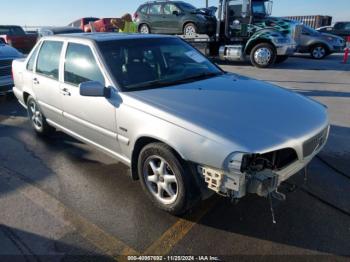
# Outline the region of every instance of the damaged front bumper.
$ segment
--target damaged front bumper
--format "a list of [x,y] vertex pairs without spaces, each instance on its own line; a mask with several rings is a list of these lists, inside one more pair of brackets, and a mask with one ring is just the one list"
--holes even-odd
[[[231,156],[228,165],[228,171],[214,169],[209,167],[202,166],[198,166],[198,171],[202,176],[209,189],[221,195],[235,199],[239,199],[249,194],[256,194],[262,197],[266,197],[271,193],[276,191],[283,181],[285,181],[306,167],[311,161],[325,146],[328,139],[330,127],[328,126],[323,130],[297,146],[296,149],[295,159],[281,168],[278,167],[277,159],[281,157],[276,154],[279,152],[287,153],[286,149],[281,150],[261,155],[257,154],[235,153]],[[291,151],[295,149],[287,149]]]

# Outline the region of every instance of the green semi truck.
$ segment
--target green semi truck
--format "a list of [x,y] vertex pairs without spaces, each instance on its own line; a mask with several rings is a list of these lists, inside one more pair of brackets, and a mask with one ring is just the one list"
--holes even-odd
[[297,22],[282,18],[271,16],[273,2],[270,0],[219,0],[217,26],[215,35],[211,37],[198,36],[192,37],[183,36],[184,39],[203,51],[207,56],[216,58],[226,61],[239,61],[250,60],[253,65],[260,68],[265,68],[273,66],[274,64],[283,62],[297,50],[297,46],[301,35],[302,25]]

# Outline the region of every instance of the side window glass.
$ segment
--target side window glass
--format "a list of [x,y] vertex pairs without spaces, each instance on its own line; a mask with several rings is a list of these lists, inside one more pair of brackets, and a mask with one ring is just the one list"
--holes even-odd
[[178,9],[174,4],[165,4],[164,7],[164,14],[169,15],[173,15],[174,10],[175,11],[179,13],[180,13],[179,7]]
[[345,24],[343,23],[337,23],[334,28],[337,30],[341,30],[344,29]]
[[39,50],[39,46],[37,46],[31,56],[29,60],[28,59],[27,67],[26,67],[28,71],[33,71],[34,67],[35,60],[37,56]]
[[161,14],[161,4],[153,4],[155,5],[151,5],[149,12],[149,14],[153,15],[157,15]]
[[350,23],[347,23],[345,26],[345,30],[350,30]]
[[62,42],[56,41],[45,41],[42,45],[38,56],[36,72],[38,73],[54,79],[58,80],[59,76],[59,71],[60,57],[63,44]]
[[64,75],[64,79],[65,83],[73,84],[77,86],[83,82],[92,81],[97,81],[104,85],[105,83],[104,77],[101,72],[97,64],[90,47],[80,44],[70,43],[67,48],[65,63]]

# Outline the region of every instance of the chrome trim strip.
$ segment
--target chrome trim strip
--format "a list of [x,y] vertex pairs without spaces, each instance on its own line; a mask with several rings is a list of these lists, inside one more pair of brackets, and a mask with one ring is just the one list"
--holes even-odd
[[93,146],[110,155],[115,158],[116,158],[124,163],[129,166],[131,165],[131,160],[121,155],[94,142],[82,136],[81,136],[74,132],[48,119],[45,120],[51,125],[58,129],[59,129],[68,134],[76,138],[77,139],[82,141]]
[[65,112],[63,112],[63,116],[70,120],[82,125],[88,128],[92,129],[97,132],[102,133],[102,134],[111,138],[117,141],[117,139],[118,135],[115,133],[104,128],[98,126],[72,115]]

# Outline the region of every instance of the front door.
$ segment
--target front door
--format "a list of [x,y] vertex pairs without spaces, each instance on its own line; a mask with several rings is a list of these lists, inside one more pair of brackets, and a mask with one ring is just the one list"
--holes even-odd
[[62,97],[60,93],[59,84],[59,75],[60,61],[62,52],[63,42],[59,41],[44,41],[40,49],[37,59],[35,73],[32,74],[32,84],[34,92],[36,95],[36,99],[40,107],[46,118],[56,123],[61,123],[63,119],[62,113],[63,113]]
[[182,31],[182,26],[180,22],[182,14],[181,11],[175,4],[171,3],[165,3],[163,9],[163,24],[164,30],[165,28],[168,33],[177,34],[181,34],[183,30]]
[[247,0],[229,0],[227,4],[225,15],[226,15],[225,24],[226,36],[230,39],[239,41],[243,38],[248,38],[248,26],[250,22],[250,13],[248,9],[248,4]]
[[117,140],[116,127],[116,111],[115,106],[109,98],[101,97],[88,97],[80,95],[79,85],[84,82],[91,81],[97,81],[103,84],[107,83],[93,52],[91,46],[75,43],[68,43],[65,56],[64,73],[64,80],[60,86],[60,90],[63,96],[64,118],[64,126],[69,131],[106,151],[120,152],[119,144]]

